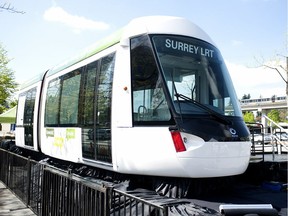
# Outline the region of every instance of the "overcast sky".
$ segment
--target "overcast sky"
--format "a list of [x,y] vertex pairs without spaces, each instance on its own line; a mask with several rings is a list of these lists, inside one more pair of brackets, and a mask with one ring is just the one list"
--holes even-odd
[[270,97],[274,95],[285,96],[285,83],[276,71],[260,66],[264,64],[275,67],[286,77],[285,71],[278,65],[286,66],[286,61],[284,56],[288,56],[287,49],[287,0],[149,0],[143,1],[121,0],[107,0],[103,1],[95,0],[43,0],[39,1],[29,0],[22,1],[0,0],[0,5],[9,4],[17,10],[26,12],[24,14],[10,13],[4,10],[0,10],[0,42],[8,52],[8,56],[11,60],[9,67],[15,71],[16,82],[21,83],[29,79],[72,56],[98,40],[112,33],[125,25],[132,19],[136,17],[154,15],[168,15],[185,17],[198,25],[210,35],[222,53],[227,65],[239,99],[245,94],[250,94],[252,98],[263,97]]

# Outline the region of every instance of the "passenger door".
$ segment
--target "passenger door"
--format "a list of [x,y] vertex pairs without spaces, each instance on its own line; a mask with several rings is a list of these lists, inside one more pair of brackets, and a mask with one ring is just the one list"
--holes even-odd
[[34,135],[33,131],[34,117],[34,112],[36,93],[36,87],[34,88],[24,92],[19,95],[18,106],[16,124],[16,145],[23,146],[28,146],[33,147],[34,143],[33,144]]
[[26,96],[26,94],[22,94],[20,95],[19,95],[17,108],[16,125],[15,131],[17,135],[15,137],[17,147],[18,146],[23,146],[25,145],[24,124],[23,126],[24,114],[24,108]]
[[84,83],[82,103],[82,120],[83,124],[82,131],[82,154],[84,158],[103,162],[112,163],[111,142],[111,107],[112,85],[115,54],[111,54],[88,65],[84,77]]

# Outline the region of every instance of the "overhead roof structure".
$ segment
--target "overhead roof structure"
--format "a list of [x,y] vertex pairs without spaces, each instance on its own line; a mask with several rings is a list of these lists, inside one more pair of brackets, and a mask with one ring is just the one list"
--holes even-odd
[[14,107],[5,112],[0,115],[0,123],[2,123],[15,124],[16,120],[16,114],[17,106],[14,106]]

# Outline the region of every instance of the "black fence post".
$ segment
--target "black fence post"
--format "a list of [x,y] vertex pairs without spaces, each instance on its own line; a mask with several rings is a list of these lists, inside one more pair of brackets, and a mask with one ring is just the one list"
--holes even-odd
[[12,168],[12,164],[13,156],[7,152],[6,151],[7,157],[7,175],[6,184],[10,189],[12,185],[12,183],[10,182],[12,178],[12,173],[13,169]]
[[44,168],[43,171],[43,175],[41,188],[42,193],[41,208],[41,214],[42,216],[49,215],[47,211],[49,204],[50,191],[47,185],[49,184],[47,182],[46,178],[47,180],[47,175],[48,175],[46,171],[45,170]]
[[29,155],[27,162],[27,170],[28,168],[27,173],[27,206],[30,206],[30,201],[31,185],[31,176],[32,178],[31,173],[31,158]]
[[105,216],[109,216],[110,214],[112,204],[113,194],[113,187],[109,186],[107,186],[105,194],[105,198],[104,213]]
[[163,216],[168,216],[168,212],[169,214],[168,210],[168,206],[164,205],[166,206],[163,206]]

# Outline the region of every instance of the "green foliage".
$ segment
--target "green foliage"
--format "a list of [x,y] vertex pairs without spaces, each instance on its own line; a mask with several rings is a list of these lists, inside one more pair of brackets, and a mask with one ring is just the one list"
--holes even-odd
[[245,112],[243,116],[244,122],[251,123],[255,122],[254,115],[252,112]]
[[0,45],[0,114],[4,111],[10,107],[9,98],[11,97],[14,92],[17,85],[14,78],[14,71],[9,68],[8,65],[8,64],[10,61],[7,56],[7,51],[3,48],[1,44]]
[[280,122],[280,114],[279,110],[271,110],[267,115],[270,119],[277,123],[278,122]]
[[287,109],[278,109],[279,112],[280,122],[288,122],[287,119]]

